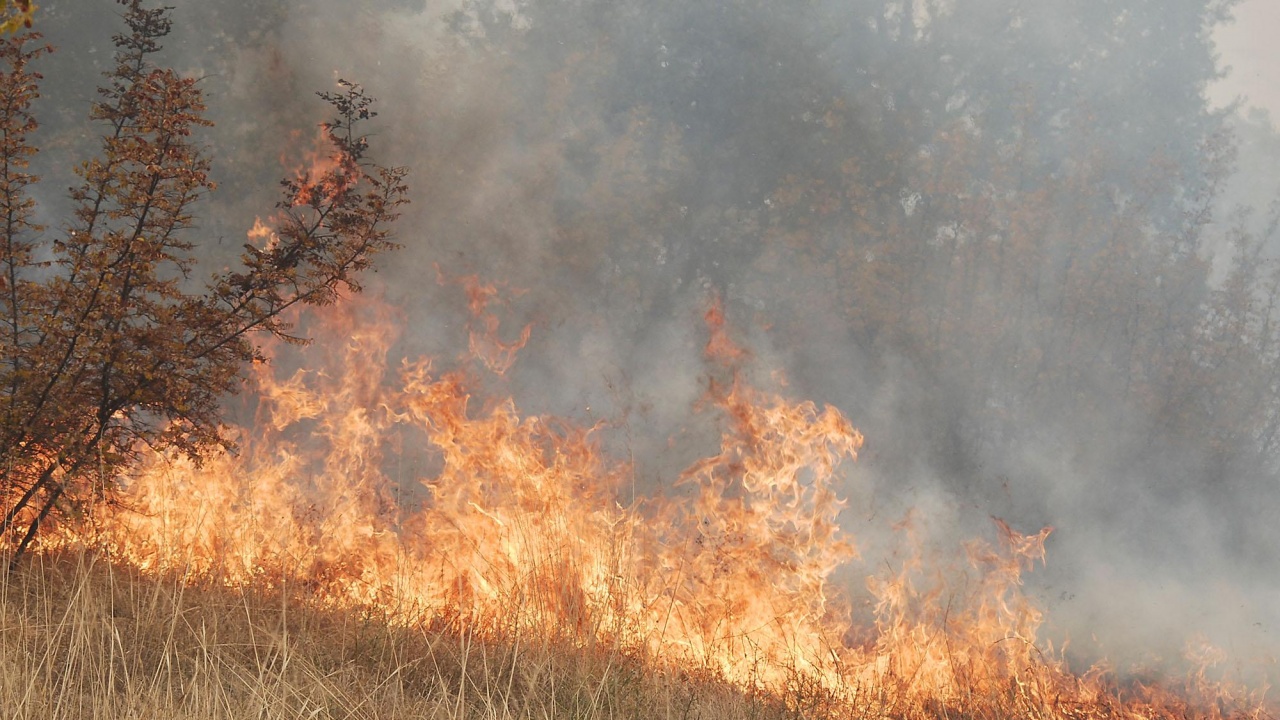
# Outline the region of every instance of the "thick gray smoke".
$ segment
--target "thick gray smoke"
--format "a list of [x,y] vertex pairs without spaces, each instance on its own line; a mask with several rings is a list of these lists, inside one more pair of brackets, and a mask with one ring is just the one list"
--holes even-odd
[[[1280,144],[1269,124],[1212,111],[1203,96],[1217,72],[1209,33],[1230,5],[1207,0],[1021,3],[998,0],[823,0],[815,2],[644,0],[383,0],[239,0],[218,3],[178,1],[169,58],[177,68],[203,77],[216,129],[208,138],[222,190],[209,206],[208,234],[237,249],[255,214],[268,214],[281,154],[307,145],[323,107],[312,95],[341,77],[359,81],[381,102],[372,140],[379,159],[412,169],[413,202],[399,229],[404,247],[379,270],[387,298],[405,309],[403,352],[450,358],[466,345],[465,299],[435,277],[471,274],[520,290],[501,311],[508,339],[533,322],[533,338],[505,382],[524,411],[617,422],[610,449],[634,459],[645,488],[662,486],[715,440],[715,420],[691,412],[704,387],[702,310],[719,297],[762,382],[782,370],[788,395],[837,406],[865,433],[869,447],[849,476],[849,526],[864,542],[868,573],[883,565],[876,540],[909,507],[920,507],[933,544],[958,548],[964,538],[989,534],[992,514],[1029,533],[1053,524],[1047,567],[1028,580],[1050,607],[1050,638],[1069,635],[1083,658],[1105,653],[1119,662],[1177,659],[1185,639],[1200,632],[1245,662],[1278,648],[1280,496],[1272,438],[1280,418],[1280,374],[1268,303],[1276,297],[1268,256],[1266,177],[1232,177],[1231,127],[1276,158]],[[41,199],[52,212],[97,76],[109,63],[114,4],[104,0],[47,1],[37,23],[60,51],[44,68],[50,181]],[[1275,172],[1255,154],[1241,167],[1250,174]],[[1258,207],[1250,219],[1232,220],[1242,201]]]

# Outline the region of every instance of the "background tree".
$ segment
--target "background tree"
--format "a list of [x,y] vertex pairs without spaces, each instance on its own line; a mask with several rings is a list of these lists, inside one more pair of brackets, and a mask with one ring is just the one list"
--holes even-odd
[[[907,487],[1033,526],[1055,524],[1061,557],[1046,585],[1086,586],[1091,557],[1114,557],[1134,577],[1157,565],[1184,579],[1244,572],[1230,557],[1257,557],[1254,575],[1275,574],[1276,560],[1257,548],[1275,547],[1277,417],[1271,289],[1277,249],[1262,223],[1236,224],[1225,195],[1237,166],[1231,109],[1212,107],[1204,91],[1220,74],[1211,35],[1233,4],[1214,0],[1018,3],[995,0],[857,0],[811,4],[545,1],[517,6],[479,0],[465,4],[453,23],[467,54],[448,67],[459,76],[482,62],[501,107],[482,106],[486,143],[452,166],[474,168],[428,196],[463,213],[423,212],[420,221],[440,243],[467,238],[436,257],[530,289],[521,306],[555,322],[539,330],[510,376],[524,406],[608,414],[610,397],[590,389],[599,376],[633,378],[634,406],[654,405],[651,444],[634,448],[642,476],[659,482],[699,452],[682,413],[698,380],[696,370],[654,373],[652,367],[697,367],[684,329],[704,296],[714,292],[767,366],[785,369],[790,393],[837,404],[869,438],[857,473],[876,488],[865,497],[910,503]],[[1244,180],[1253,192],[1235,196],[1266,208],[1266,184]],[[442,138],[464,137],[441,116]],[[563,348],[591,348],[579,358]]]
[[197,81],[156,65],[153,59],[171,26],[166,9],[149,9],[139,0],[121,0],[128,31],[115,37],[116,61],[90,115],[104,128],[99,155],[78,168],[79,183],[71,192],[75,213],[50,243],[32,219],[35,208],[27,190],[36,179],[25,171],[35,150],[26,135],[36,127],[29,110],[39,77],[26,67],[46,48],[27,49],[32,35],[4,41],[0,54],[7,66],[0,81],[0,201],[3,213],[3,354],[0,381],[6,396],[1,437],[0,534],[18,560],[49,517],[71,518],[112,491],[113,477],[143,447],[175,448],[197,457],[209,447],[225,444],[219,420],[219,400],[238,389],[243,368],[258,355],[251,336],[256,330],[297,342],[282,314],[293,306],[333,303],[343,291],[359,291],[357,276],[377,253],[392,247],[389,228],[405,198],[404,169],[371,165],[357,124],[375,115],[360,87],[344,82],[339,94],[321,93],[337,115],[323,126],[332,148],[328,169],[284,182],[274,237],[263,247],[247,245],[238,267],[219,272],[203,283],[196,280],[195,204],[213,188],[207,159],[193,137],[207,122]]

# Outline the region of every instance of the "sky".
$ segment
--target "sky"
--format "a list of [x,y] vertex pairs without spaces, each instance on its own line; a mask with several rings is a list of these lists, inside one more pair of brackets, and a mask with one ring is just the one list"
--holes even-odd
[[1210,88],[1210,98],[1221,105],[1237,97],[1247,97],[1249,104],[1267,109],[1274,118],[1280,116],[1280,20],[1280,0],[1244,0],[1235,11],[1236,22],[1218,29],[1214,36],[1220,50],[1223,64],[1232,67],[1229,76]]

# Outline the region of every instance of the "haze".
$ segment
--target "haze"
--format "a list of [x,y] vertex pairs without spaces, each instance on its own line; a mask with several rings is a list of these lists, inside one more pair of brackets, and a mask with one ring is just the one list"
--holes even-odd
[[[637,463],[640,493],[672,485],[674,473],[715,441],[715,420],[695,411],[709,374],[701,312],[720,300],[761,384],[841,409],[868,438],[867,452],[847,476],[847,524],[863,546],[865,565],[849,570],[850,593],[894,555],[887,528],[914,507],[928,545],[960,559],[963,539],[990,534],[993,515],[1028,533],[1052,524],[1048,563],[1029,580],[1050,608],[1050,638],[1070,636],[1081,657],[1162,663],[1179,660],[1186,640],[1200,634],[1247,662],[1277,651],[1280,381],[1280,336],[1271,314],[1279,295],[1268,206],[1274,198],[1280,139],[1259,117],[1217,112],[1224,99],[1243,93],[1260,107],[1279,108],[1277,62],[1262,55],[1257,40],[1280,29],[1280,9],[1260,0],[1240,6],[1238,27],[1215,32],[1229,4],[1209,0],[1013,3],[1002,0],[938,0],[692,3],[681,0],[502,2],[175,1],[175,67],[204,77],[217,129],[209,138],[223,190],[211,205],[209,232],[237,248],[255,214],[268,213],[282,153],[304,144],[321,111],[311,94],[342,77],[359,81],[383,102],[376,132],[386,160],[411,167],[415,198],[400,235],[406,247],[381,272],[382,294],[404,308],[407,333],[398,353],[453,359],[465,346],[465,298],[434,279],[475,273],[511,290],[503,328],[533,323],[532,339],[508,377],[491,381],[528,411],[616,424],[605,446]],[[104,0],[48,1],[39,26],[62,51],[46,65],[46,133],[70,148],[103,62],[114,7]],[[65,151],[46,152],[48,187],[66,187]],[[1214,38],[1238,77],[1215,84]]]

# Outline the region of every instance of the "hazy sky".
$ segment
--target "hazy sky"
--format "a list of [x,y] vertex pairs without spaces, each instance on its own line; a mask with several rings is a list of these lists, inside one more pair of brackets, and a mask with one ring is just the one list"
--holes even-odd
[[1280,118],[1280,14],[1280,0],[1244,0],[1235,11],[1236,20],[1233,24],[1219,29],[1216,36],[1223,63],[1232,67],[1229,77],[1211,88],[1210,96],[1215,102],[1224,103],[1239,95],[1247,96],[1251,104],[1266,108],[1274,118]]

